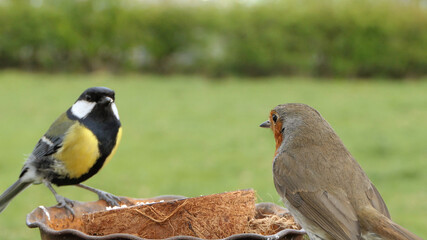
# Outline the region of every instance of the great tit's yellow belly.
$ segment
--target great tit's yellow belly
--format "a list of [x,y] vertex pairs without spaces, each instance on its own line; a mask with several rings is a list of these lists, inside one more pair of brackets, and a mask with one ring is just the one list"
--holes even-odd
[[63,163],[67,172],[69,178],[78,178],[89,171],[91,167],[93,167],[95,163],[100,156],[98,145],[98,141],[95,135],[88,129],[80,123],[74,123],[67,132],[66,136],[63,141],[63,146],[52,156]]

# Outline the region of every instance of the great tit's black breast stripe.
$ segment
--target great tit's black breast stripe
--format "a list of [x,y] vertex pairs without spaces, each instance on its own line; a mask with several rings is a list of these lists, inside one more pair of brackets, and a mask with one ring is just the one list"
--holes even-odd
[[101,156],[109,155],[116,144],[116,140],[119,128],[121,127],[120,121],[115,118],[112,114],[105,116],[101,119],[97,119],[94,117],[86,118],[79,121],[90,130],[95,135],[98,140],[98,145]]

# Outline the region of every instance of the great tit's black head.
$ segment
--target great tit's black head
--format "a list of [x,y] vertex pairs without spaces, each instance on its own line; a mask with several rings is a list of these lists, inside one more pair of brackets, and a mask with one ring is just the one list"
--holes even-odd
[[79,119],[83,119],[87,117],[92,111],[100,112],[109,112],[113,113],[115,117],[119,120],[118,110],[115,104],[115,92],[109,88],[103,87],[92,87],[84,91],[70,109],[71,114],[75,117]]
[[108,88],[104,87],[93,87],[84,91],[80,96],[77,101],[82,100],[89,102],[92,102],[100,104],[106,104],[114,102],[115,98],[115,92],[112,90]]

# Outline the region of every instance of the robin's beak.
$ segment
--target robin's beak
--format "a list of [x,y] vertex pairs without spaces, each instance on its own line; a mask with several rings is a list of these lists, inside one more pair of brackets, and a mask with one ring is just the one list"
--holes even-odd
[[266,121],[261,124],[260,123],[260,127],[265,128],[270,128],[271,125],[269,120]]

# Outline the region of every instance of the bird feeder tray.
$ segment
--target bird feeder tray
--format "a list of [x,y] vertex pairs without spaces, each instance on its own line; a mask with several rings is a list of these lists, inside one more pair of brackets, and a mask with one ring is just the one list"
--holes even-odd
[[27,216],[27,226],[31,228],[39,227],[42,240],[65,239],[92,239],[96,240],[119,239],[127,240],[158,239],[273,239],[301,239],[305,233],[294,220],[287,210],[272,203],[255,204],[255,192],[251,190],[242,190],[232,192],[189,198],[178,196],[162,196],[148,199],[120,198],[122,206],[115,208],[108,207],[105,201],[100,200],[95,202],[75,202],[73,207],[74,216],[64,208],[51,207],[47,208],[42,206],[37,208]]

